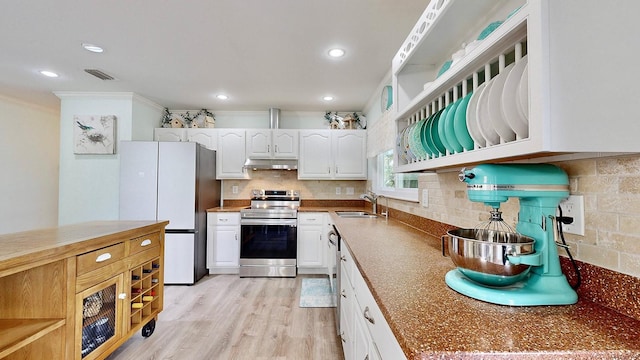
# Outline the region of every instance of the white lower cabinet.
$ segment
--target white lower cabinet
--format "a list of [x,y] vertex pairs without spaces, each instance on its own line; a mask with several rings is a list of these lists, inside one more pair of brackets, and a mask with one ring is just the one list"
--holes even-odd
[[231,212],[227,213],[207,213],[207,266],[210,274],[237,274],[239,270],[240,244],[240,212]]
[[341,255],[340,314],[341,337],[343,345],[345,360],[360,360],[364,359],[371,360],[397,360],[406,358],[400,346],[373,297],[362,276],[356,267],[352,257],[344,243],[341,247]]
[[297,241],[297,264],[299,273],[319,273],[326,274],[326,266],[328,247],[327,231],[325,227],[327,213],[323,212],[298,212],[298,218]]

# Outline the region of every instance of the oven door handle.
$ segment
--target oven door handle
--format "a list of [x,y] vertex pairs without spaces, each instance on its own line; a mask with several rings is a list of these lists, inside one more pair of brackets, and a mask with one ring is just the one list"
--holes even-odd
[[240,223],[241,226],[246,225],[279,225],[286,226],[297,227],[297,219],[242,219]]

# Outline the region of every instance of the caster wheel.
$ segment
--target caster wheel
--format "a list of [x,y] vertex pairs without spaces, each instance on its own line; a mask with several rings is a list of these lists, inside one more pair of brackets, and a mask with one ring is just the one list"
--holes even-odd
[[156,321],[157,320],[153,319],[143,326],[142,331],[142,336],[146,338],[152,335],[155,329]]

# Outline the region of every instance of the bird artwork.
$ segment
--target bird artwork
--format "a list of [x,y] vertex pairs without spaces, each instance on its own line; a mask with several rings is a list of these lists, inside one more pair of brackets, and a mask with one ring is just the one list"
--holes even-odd
[[85,131],[88,131],[94,129],[93,127],[82,124],[80,121],[76,121],[77,124],[79,128]]
[[115,123],[116,117],[113,115],[100,116],[102,115],[76,115],[74,118],[74,154],[115,154]]

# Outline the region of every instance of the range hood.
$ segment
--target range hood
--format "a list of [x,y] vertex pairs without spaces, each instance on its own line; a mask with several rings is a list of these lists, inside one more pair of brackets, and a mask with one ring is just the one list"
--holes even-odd
[[254,159],[248,158],[244,165],[245,168],[253,170],[297,170],[298,166],[298,160],[292,159]]
[[[244,164],[244,168],[252,170],[297,170],[298,166],[298,160],[294,159],[286,159],[266,158],[260,159],[252,158],[248,158]],[[269,129],[278,129],[280,120],[280,109],[276,108],[269,108]]]

